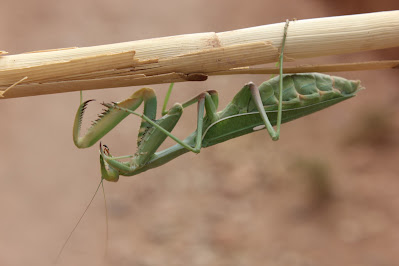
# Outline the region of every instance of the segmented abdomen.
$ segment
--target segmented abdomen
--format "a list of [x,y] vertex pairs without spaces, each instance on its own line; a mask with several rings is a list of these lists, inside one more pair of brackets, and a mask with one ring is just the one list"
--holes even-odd
[[[321,110],[354,96],[362,88],[359,81],[354,81],[348,80],[338,77],[315,73],[307,74],[287,74],[283,75],[283,82],[282,123],[288,122]],[[256,107],[249,91],[249,87],[246,84],[234,98],[232,102],[220,113],[220,119],[212,124],[206,126],[204,131],[202,147],[212,146],[218,143],[256,131],[264,127],[264,123]],[[260,84],[259,89],[263,105],[271,124],[275,125],[277,121],[277,114],[279,94],[279,76]]]
[[[344,78],[317,73],[303,73],[299,74],[285,74],[283,78],[283,108],[295,108],[302,107],[325,101],[343,97],[349,97],[354,95],[359,89],[360,81],[355,81],[344,79]],[[279,77],[277,76],[263,83],[259,87],[259,89],[262,100],[264,106],[273,109],[277,107],[279,95]],[[256,107],[252,104],[250,104],[249,111],[254,111]]]

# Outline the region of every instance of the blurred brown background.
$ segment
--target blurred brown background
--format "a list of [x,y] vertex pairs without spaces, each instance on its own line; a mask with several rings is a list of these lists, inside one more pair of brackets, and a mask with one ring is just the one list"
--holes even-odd
[[[109,217],[109,237],[107,253],[105,257],[105,222],[102,196],[98,195],[64,251],[58,265],[360,265],[399,265],[399,145],[398,70],[339,73],[350,79],[360,79],[367,89],[351,100],[305,118],[283,125],[280,142],[272,142],[264,130],[203,150],[199,155],[187,154],[166,165],[135,177],[123,177],[116,184],[106,183]],[[72,124],[79,101],[79,93],[60,94],[0,101],[2,127],[0,134],[0,265],[51,265],[61,246],[91,197],[100,179],[97,147],[79,151],[72,143]],[[213,1],[127,1],[123,0],[105,1],[82,0],[58,1],[21,1],[3,0],[0,12],[0,49],[13,53],[76,46],[88,46],[164,36],[211,31],[218,32],[285,21],[288,17],[300,19],[399,9],[397,0],[387,1],[237,1],[233,0]],[[251,80],[259,85],[267,76],[237,76],[233,77],[212,77],[206,82],[177,84],[171,101],[182,102],[206,89],[217,89],[220,95],[220,107],[224,107],[243,84]],[[115,154],[134,154],[139,120],[131,117],[103,140]],[[324,58],[307,62],[346,62],[385,59],[398,59],[398,49]],[[118,101],[130,95],[137,87],[85,92],[85,99]],[[174,132],[183,139],[195,129],[195,108],[189,108]],[[165,96],[167,84],[155,87],[160,101]],[[92,103],[86,120],[94,119],[97,110]]]

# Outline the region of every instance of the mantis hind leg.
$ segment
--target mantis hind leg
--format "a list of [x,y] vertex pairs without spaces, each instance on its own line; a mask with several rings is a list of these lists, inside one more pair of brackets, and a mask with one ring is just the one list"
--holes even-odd
[[278,109],[276,129],[275,131],[264,109],[259,91],[257,87],[252,83],[248,83],[251,93],[252,97],[262,119],[271,137],[274,141],[278,140],[280,135],[280,129],[282,117],[282,111],[283,89],[283,61],[284,55],[283,55],[289,22],[287,19],[284,29],[284,33],[283,38],[279,60],[279,92]]

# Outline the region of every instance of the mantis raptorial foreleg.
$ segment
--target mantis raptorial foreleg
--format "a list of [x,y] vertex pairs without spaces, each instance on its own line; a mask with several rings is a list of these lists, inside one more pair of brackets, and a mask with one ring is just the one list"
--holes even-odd
[[[79,137],[83,115],[88,103],[93,100],[89,100],[80,104],[80,105],[76,114],[73,130],[73,138],[75,145],[79,148],[86,148],[91,146],[99,140],[123,120],[129,114],[115,110],[108,109],[103,112],[96,121],[93,122],[91,126],[83,137]],[[143,88],[137,91],[124,101],[117,103],[118,106],[131,110],[136,110],[144,100],[145,111],[155,109],[155,112],[151,112],[149,115],[151,119],[155,119],[156,105],[156,99],[155,92],[149,88]]]
[[[134,155],[124,156],[131,159],[129,163],[120,162],[111,156],[108,147],[104,151],[100,144],[100,158],[101,170],[103,178],[109,181],[117,181],[120,173],[131,173],[147,163],[165,139],[168,136],[188,150],[197,153],[201,150],[203,124],[205,109],[211,118],[216,119],[217,95],[216,91],[210,91],[202,93],[188,102],[181,104],[176,104],[169,110],[166,113],[162,118],[155,120],[157,104],[155,94],[153,90],[148,88],[144,88],[134,93],[131,97],[121,102],[110,104],[104,104],[107,108],[92,125],[83,137],[79,136],[82,118],[85,109],[89,101],[81,103],[78,109],[75,120],[73,134],[73,138],[76,146],[83,148],[91,146],[95,143],[111,130],[129,114],[133,114],[142,118],[142,122],[140,128],[137,143],[137,151]],[[179,139],[170,133],[180,118],[183,109],[195,103],[198,103],[197,126],[197,136],[195,144],[192,146]],[[142,115],[134,111],[144,102],[144,110]],[[117,157],[118,160],[123,157]],[[106,167],[107,164],[112,167]]]
[[[110,109],[116,109],[126,113],[135,115],[140,117],[152,127],[147,129],[146,131],[141,137],[140,143],[138,146],[138,150],[129,163],[126,163],[115,160],[110,154],[108,149],[103,150],[100,143],[100,149],[101,155],[100,160],[102,173],[105,179],[115,179],[118,172],[125,173],[132,173],[137,169],[146,164],[153,155],[157,149],[163,142],[168,135],[171,138],[186,149],[195,153],[199,153],[202,146],[202,139],[204,116],[206,110],[206,117],[208,117],[216,119],[217,116],[216,111],[218,99],[216,91],[207,91],[181,105],[175,105],[160,119],[155,121],[155,122],[144,114],[140,114],[134,111],[121,107],[117,104],[103,104]],[[197,114],[197,125],[195,146],[193,147],[170,133],[178,119],[172,121],[175,121],[173,126],[171,128],[171,121],[169,118],[172,114],[179,113],[179,119],[183,108],[187,107],[195,103],[198,103]],[[105,166],[104,161],[111,167],[108,170]]]

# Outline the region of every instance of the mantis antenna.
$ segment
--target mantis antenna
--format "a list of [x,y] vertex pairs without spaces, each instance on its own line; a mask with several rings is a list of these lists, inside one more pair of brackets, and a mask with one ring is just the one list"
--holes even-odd
[[103,193],[104,199],[105,210],[106,218],[106,243],[104,256],[106,255],[108,243],[108,216],[106,200],[103,182],[104,178],[101,178],[101,180],[96,189],[94,194],[79,219],[63,244],[59,252],[56,257],[55,264],[57,264],[64,249],[78,226],[86,213],[91,205],[93,201],[99,190],[99,189],[101,185]]

